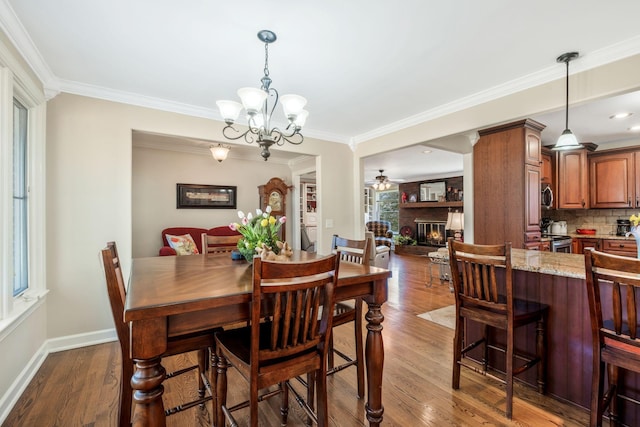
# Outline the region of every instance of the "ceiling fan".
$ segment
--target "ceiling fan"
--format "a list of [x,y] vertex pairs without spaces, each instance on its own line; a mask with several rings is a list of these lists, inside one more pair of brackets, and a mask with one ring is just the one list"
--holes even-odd
[[390,178],[384,174],[384,169],[379,169],[379,175],[375,177],[373,181],[368,181],[367,183],[372,186],[376,190],[388,190],[391,186],[393,181],[405,181],[402,179],[396,179]]

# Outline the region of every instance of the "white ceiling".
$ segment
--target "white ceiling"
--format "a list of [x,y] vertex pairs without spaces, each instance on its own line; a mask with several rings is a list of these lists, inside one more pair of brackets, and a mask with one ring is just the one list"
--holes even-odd
[[[640,2],[634,0],[600,1],[538,0],[527,5],[511,0],[459,0],[450,2],[430,0],[397,0],[393,2],[327,0],[320,2],[246,0],[240,3],[205,0],[120,0],[100,1],[72,0],[0,0],[0,25],[46,85],[47,93],[68,92],[211,118],[220,120],[214,101],[235,98],[238,87],[259,86],[264,64],[264,47],[255,34],[262,29],[273,29],[279,40],[269,48],[269,67],[273,85],[281,94],[297,93],[307,97],[310,115],[304,130],[305,135],[346,143],[358,143],[450,111],[563,77],[566,69],[554,59],[563,52],[578,50],[582,56],[570,64],[572,74],[640,52]],[[423,147],[398,150],[404,161],[389,153],[365,160],[365,178],[369,179],[383,169],[390,177],[411,177],[446,173],[444,154],[455,159],[449,170],[462,170],[461,156],[434,151],[428,155],[413,152]],[[640,103],[636,94],[590,113],[598,106],[584,106],[584,119],[577,105],[570,110],[570,127],[584,141],[601,142],[629,138],[627,131],[606,130],[615,123],[607,118],[623,106],[635,112],[631,119],[640,124]],[[564,128],[563,111],[534,118],[547,125],[542,137],[550,144]],[[407,159],[418,160],[416,171]]]

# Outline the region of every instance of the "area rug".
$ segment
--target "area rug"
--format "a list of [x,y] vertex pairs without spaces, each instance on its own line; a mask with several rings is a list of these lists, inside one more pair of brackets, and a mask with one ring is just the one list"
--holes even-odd
[[455,329],[455,305],[450,305],[441,308],[417,315],[421,318],[435,323],[450,329]]

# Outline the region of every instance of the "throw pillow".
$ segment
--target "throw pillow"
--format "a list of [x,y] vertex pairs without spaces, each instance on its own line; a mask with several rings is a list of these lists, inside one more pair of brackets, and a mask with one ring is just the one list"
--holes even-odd
[[178,256],[186,255],[199,254],[198,249],[191,235],[187,234],[181,236],[167,235],[166,236],[169,246],[175,250]]

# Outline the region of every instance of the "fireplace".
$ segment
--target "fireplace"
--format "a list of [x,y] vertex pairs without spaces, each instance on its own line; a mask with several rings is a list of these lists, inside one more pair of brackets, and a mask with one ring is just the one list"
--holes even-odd
[[445,229],[446,221],[436,221],[420,219],[415,219],[416,227],[417,244],[421,245],[437,247],[442,247],[446,246],[446,234]]

